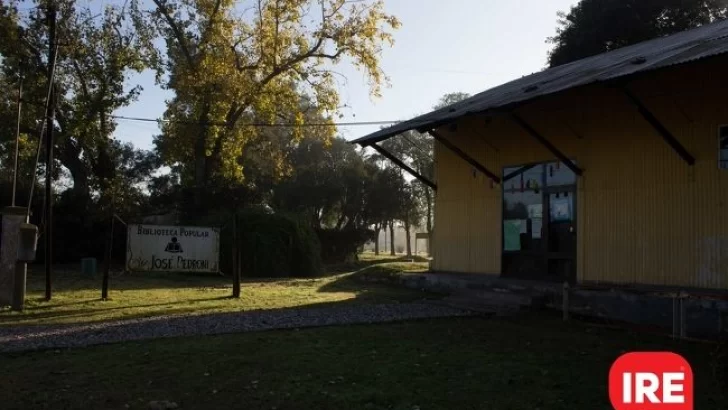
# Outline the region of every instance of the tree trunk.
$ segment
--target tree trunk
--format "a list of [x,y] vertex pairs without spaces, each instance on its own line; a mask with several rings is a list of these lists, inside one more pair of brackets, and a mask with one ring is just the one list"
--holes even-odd
[[393,220],[389,222],[390,234],[390,255],[392,256],[396,256],[395,247],[395,243],[394,245],[395,239],[394,226],[394,222]]
[[200,121],[199,128],[194,147],[194,179],[195,183],[194,194],[194,205],[197,211],[201,210],[205,193],[205,189],[207,185],[208,169],[208,161],[206,149],[207,142],[209,115],[209,106],[205,105],[200,116]]
[[412,256],[411,241],[410,222],[409,224],[408,218],[405,218],[404,225],[406,237],[406,246],[407,256],[410,257]]
[[70,138],[66,138],[64,143],[58,149],[58,158],[62,165],[66,167],[69,171],[73,182],[73,186],[72,190],[76,196],[90,199],[89,171],[81,159],[81,151],[75,146]]
[[379,240],[380,228],[379,224],[375,224],[375,228],[374,226],[375,235],[374,248],[375,255],[379,255]]

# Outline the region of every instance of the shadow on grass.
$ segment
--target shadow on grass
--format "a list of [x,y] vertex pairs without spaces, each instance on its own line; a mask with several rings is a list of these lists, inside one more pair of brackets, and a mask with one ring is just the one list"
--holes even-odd
[[[407,302],[435,297],[433,295],[388,284],[362,280],[364,276],[393,274],[403,270],[424,270],[426,265],[420,262],[427,259],[406,257],[381,258],[363,260],[344,266],[328,267],[329,276],[321,278],[243,278],[242,295],[245,300],[240,303],[208,303],[230,299],[231,278],[206,274],[167,273],[131,274],[111,279],[112,299],[104,303],[92,293],[97,290],[100,297],[100,278],[88,278],[62,272],[56,277],[54,289],[57,293],[68,292],[70,296],[48,302],[37,297],[44,288],[44,278],[39,275],[29,278],[29,289],[33,299],[29,299],[24,313],[11,313],[0,309],[0,326],[42,326],[63,323],[95,323],[115,320],[159,316],[218,313],[263,308],[269,309],[284,308],[300,308],[363,303],[382,303]],[[272,286],[278,300],[262,303],[252,298],[261,294],[254,288]],[[183,292],[191,290],[226,292],[220,296],[204,298],[174,295],[177,290]],[[154,300],[155,292],[138,294],[126,302],[122,291],[163,291],[168,289],[164,299]],[[349,293],[341,296],[330,295],[333,301],[321,300],[329,297],[316,297],[315,293]],[[303,289],[292,291],[290,299],[285,295],[289,286]],[[335,271],[352,273],[333,276]]]
[[[34,312],[54,308],[95,303],[105,303],[98,299],[91,299],[77,302],[57,304],[52,306],[34,306],[26,307],[25,311],[29,315],[13,314],[6,316],[0,316],[0,326],[17,324],[18,319],[30,320],[57,319],[69,319],[94,316],[94,315],[123,310],[140,309],[159,308],[159,310],[152,310],[125,315],[121,317],[111,318],[101,318],[97,320],[84,321],[83,323],[93,323],[121,319],[132,319],[144,317],[158,316],[174,314],[182,314],[200,312],[206,310],[198,307],[194,307],[195,304],[219,300],[231,299],[230,295],[210,298],[185,300],[181,301],[155,304],[131,305],[118,306],[114,307],[84,308],[67,310],[51,311],[39,313]],[[37,324],[32,323],[22,323],[18,326],[42,326],[46,324]],[[180,308],[175,306],[186,305],[190,307]]]
[[[204,274],[186,273],[161,273],[157,272],[141,273],[135,272],[112,276],[110,280],[111,290],[145,290],[187,288],[193,287],[206,288],[217,288],[231,285],[232,279],[228,276],[209,273]],[[90,277],[84,277],[75,272],[63,271],[56,274],[54,278],[53,289],[60,291],[70,291],[101,290],[102,278],[100,274]],[[28,292],[42,292],[45,288],[45,276],[39,271],[28,273]]]
[[356,299],[364,301],[393,300],[408,302],[419,300],[442,298],[439,294],[406,288],[398,283],[397,276],[411,272],[420,272],[427,269],[420,264],[409,262],[409,260],[400,258],[393,262],[382,263],[366,266],[352,273],[343,275],[319,288],[318,292],[356,292]]
[[345,263],[329,265],[326,270],[327,275],[333,275],[355,271],[367,268],[372,266],[390,263],[401,262],[416,262],[420,263],[429,261],[424,257],[415,255],[411,256],[388,256],[370,257],[361,258],[358,260]]

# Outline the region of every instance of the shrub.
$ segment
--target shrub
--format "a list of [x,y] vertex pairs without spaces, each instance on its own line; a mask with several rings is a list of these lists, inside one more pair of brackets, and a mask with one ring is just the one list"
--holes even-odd
[[373,230],[359,229],[335,230],[327,229],[319,229],[316,231],[321,244],[321,252],[323,261],[327,263],[340,263],[349,262],[356,259],[359,249],[367,242],[375,239],[375,233]]
[[272,213],[256,209],[239,212],[238,223],[238,233],[241,268],[243,275],[248,276],[283,277],[287,276],[302,277],[312,277],[322,273],[321,248],[316,233],[308,226],[292,216]]

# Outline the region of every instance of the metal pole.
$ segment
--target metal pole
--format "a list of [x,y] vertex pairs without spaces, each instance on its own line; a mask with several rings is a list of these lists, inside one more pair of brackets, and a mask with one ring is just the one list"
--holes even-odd
[[233,244],[232,248],[233,256],[233,298],[240,298],[241,292],[241,264],[238,229],[238,214],[235,210],[233,221]]
[[12,189],[12,193],[11,206],[16,206],[16,196],[17,184],[19,161],[19,148],[20,128],[21,120],[22,98],[23,80],[22,73],[21,69],[19,75],[20,73],[17,103],[17,123],[15,143],[14,162],[13,182]]
[[113,242],[114,232],[115,216],[114,207],[112,203],[112,209],[109,235],[106,242],[104,272],[103,275],[101,300],[108,300],[109,283],[110,269],[111,261],[113,253]]
[[49,58],[48,77],[50,93],[50,98],[48,102],[48,106],[46,132],[46,166],[45,199],[46,204],[45,211],[45,224],[44,228],[45,242],[45,264],[46,276],[45,299],[49,301],[52,297],[52,280],[53,246],[52,242],[53,232],[53,214],[52,210],[53,206],[52,188],[53,166],[53,134],[55,119],[55,91],[53,81],[54,67],[56,59],[56,10],[53,0],[49,0],[48,5],[49,45]]

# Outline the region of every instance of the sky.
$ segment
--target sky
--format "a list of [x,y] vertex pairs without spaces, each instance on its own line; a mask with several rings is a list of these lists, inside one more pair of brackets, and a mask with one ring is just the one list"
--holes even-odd
[[[397,16],[403,26],[394,32],[395,44],[382,50],[381,66],[390,80],[390,86],[383,89],[382,98],[372,99],[363,74],[352,67],[344,65],[336,69],[348,78],[339,90],[342,100],[347,106],[340,121],[394,121],[405,120],[429,111],[442,95],[452,92],[477,93],[506,82],[545,69],[549,45],[545,40],[556,33],[558,11],[566,11],[578,1],[572,0],[385,0],[387,12]],[[165,101],[173,95],[155,85],[153,73],[147,72],[130,78],[128,85],[141,84],[144,89],[138,101],[116,112],[121,116],[161,118],[165,108]],[[132,142],[138,148],[153,149],[153,135],[160,133],[157,124],[119,120],[115,136],[119,140]],[[339,127],[339,134],[347,139],[357,138],[377,130],[380,126]]]

